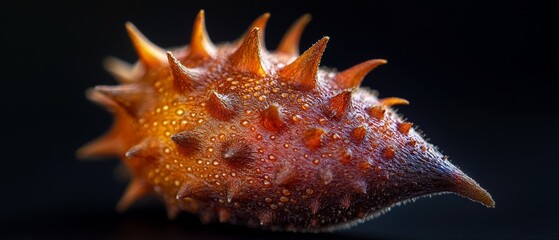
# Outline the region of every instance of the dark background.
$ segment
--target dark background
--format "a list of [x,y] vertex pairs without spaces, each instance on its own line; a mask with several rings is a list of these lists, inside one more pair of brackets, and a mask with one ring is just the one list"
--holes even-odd
[[[496,3],[461,1],[415,3],[394,1],[355,2],[351,1],[233,1],[184,2],[109,1],[103,2],[78,1],[58,2],[2,1],[0,5],[1,47],[1,165],[0,236],[24,238],[95,238],[248,239],[270,238],[278,239],[459,238],[559,238],[558,180],[556,175],[559,171],[558,146],[557,89],[551,85],[558,80],[559,35],[558,6],[525,1]],[[101,60],[110,54],[131,62],[137,59],[123,27],[124,21],[131,20],[154,42],[164,47],[188,44],[192,21],[199,9],[205,9],[209,34],[214,42],[234,40],[243,33],[254,18],[267,11],[273,13],[266,31],[266,45],[273,50],[286,29],[301,14],[312,13],[313,19],[302,37],[301,48],[305,49],[324,35],[332,37],[322,64],[343,69],[370,58],[386,58],[390,63],[376,70],[366,78],[364,85],[379,90],[381,97],[398,96],[411,100],[411,106],[399,107],[399,111],[423,130],[432,143],[440,147],[451,160],[488,190],[496,201],[496,209],[490,209],[454,195],[439,196],[398,207],[385,215],[348,230],[319,235],[274,233],[219,224],[201,225],[196,217],[183,213],[176,221],[168,221],[162,206],[152,199],[141,202],[122,215],[113,210],[127,182],[115,178],[114,169],[118,161],[83,162],[75,159],[75,149],[107,130],[111,122],[110,114],[85,100],[84,90],[95,85],[116,83],[101,67]]]

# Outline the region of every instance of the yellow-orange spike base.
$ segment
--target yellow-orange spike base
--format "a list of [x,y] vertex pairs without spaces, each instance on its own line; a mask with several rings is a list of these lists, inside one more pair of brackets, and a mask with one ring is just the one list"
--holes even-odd
[[115,121],[110,131],[104,136],[80,149],[77,154],[82,158],[109,156],[119,156],[133,177],[118,207],[119,211],[125,209],[138,199],[152,193],[164,202],[169,218],[174,218],[181,210],[198,215],[202,222],[221,222],[275,230],[298,231],[326,231],[348,226],[379,215],[392,207],[415,198],[440,193],[455,193],[494,208],[494,202],[488,192],[452,164],[397,114],[391,106],[409,103],[402,98],[386,98],[379,100],[372,92],[357,87],[368,71],[385,61],[373,60],[359,64],[340,73],[318,67],[328,39],[323,38],[296,59],[296,46],[303,27],[309,20],[306,16],[296,23],[276,52],[263,51],[262,30],[269,15],[262,15],[239,43],[211,44],[203,26],[203,11],[196,19],[190,45],[168,52],[152,44],[131,25],[126,25],[141,60],[133,68],[120,62],[110,64],[109,70],[121,80],[122,85],[97,87],[87,92],[89,98],[115,114]]

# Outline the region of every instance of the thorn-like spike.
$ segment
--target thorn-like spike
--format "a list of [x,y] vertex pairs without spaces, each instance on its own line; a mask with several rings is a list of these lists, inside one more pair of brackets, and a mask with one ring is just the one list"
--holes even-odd
[[197,151],[201,149],[201,144],[198,138],[191,132],[187,131],[184,131],[171,135],[171,140],[180,147],[179,150],[186,154],[190,154]]
[[213,220],[217,217],[214,215],[216,215],[214,211],[204,211],[199,214],[200,221],[204,224],[208,224],[216,220]]
[[126,190],[124,194],[117,205],[117,211],[122,212],[129,208],[130,206],[138,200],[153,192],[152,187],[148,184],[141,180],[133,179],[128,185]]
[[293,62],[279,70],[278,69],[278,74],[282,79],[288,83],[305,90],[311,90],[316,86],[317,82],[317,75],[321,58],[323,54],[327,44],[329,37],[324,37],[316,43],[310,48],[306,51]]
[[95,103],[103,107],[107,110],[111,112],[115,112],[123,108],[120,108],[118,103],[113,100],[113,99],[98,91],[97,92],[94,88],[90,88],[86,90],[86,98]]
[[249,144],[242,140],[231,140],[233,141],[228,141],[223,144],[221,152],[222,154],[222,158],[230,164],[238,167],[243,165],[254,160],[253,152]]
[[180,92],[189,92],[193,90],[195,84],[195,80],[199,77],[199,73],[196,70],[187,68],[181,64],[179,60],[175,58],[173,54],[169,50],[167,53],[168,60],[173,78],[174,79],[173,83],[175,88]]
[[261,61],[261,52],[259,40],[259,36],[261,35],[259,28],[254,28],[249,32],[245,38],[242,43],[234,53],[229,56],[229,59],[233,67],[243,72],[253,73],[254,74],[263,77],[267,75]]
[[370,108],[368,112],[370,116],[378,120],[382,120],[386,111],[383,106],[374,106]]
[[321,209],[321,205],[319,201],[320,200],[317,200],[313,201],[310,205],[310,209],[312,214],[317,214],[320,209]]
[[299,44],[302,33],[305,28],[311,19],[311,14],[305,14],[298,19],[296,21],[290,28],[284,36],[279,45],[276,51],[277,53],[281,53],[286,54],[292,56],[299,56]]
[[254,28],[258,28],[260,29],[260,33],[258,37],[258,42],[263,51],[264,49],[265,51],[265,43],[264,38],[266,26],[269,19],[271,15],[270,13],[266,12],[253,21],[249,27],[247,32],[242,35],[242,37],[237,40],[237,45],[241,43],[250,33]]
[[325,114],[329,117],[337,119],[340,119],[346,112],[349,109],[351,101],[352,91],[351,89],[349,90],[345,90],[331,98],[328,103],[325,110]]
[[181,200],[185,198],[204,199],[211,198],[213,194],[211,185],[206,181],[195,176],[191,174],[188,174],[189,179],[186,184],[184,184],[177,194],[176,197],[177,200]]
[[328,168],[321,168],[319,172],[319,176],[322,181],[322,182],[324,185],[328,185],[333,179],[333,175],[332,171]]
[[340,207],[343,209],[348,209],[351,205],[351,199],[350,195],[347,195],[347,194],[343,196],[340,200]]
[[126,157],[128,158],[132,158],[138,156],[142,157],[143,156],[145,155],[141,154],[151,147],[151,142],[149,138],[146,138],[139,143],[131,147],[125,154]]
[[168,61],[166,61],[165,51],[161,48],[154,44],[145,37],[131,22],[127,22],[125,25],[130,38],[141,61],[146,67],[151,68],[160,66]]
[[265,210],[259,214],[259,224],[262,225],[269,225],[273,220],[273,212]]
[[353,187],[357,193],[366,194],[368,186],[366,182],[361,180],[357,180],[353,182]]
[[345,150],[342,155],[341,162],[343,164],[349,164],[352,160],[353,156],[352,152],[349,148]]
[[387,97],[389,98],[384,98],[379,100],[379,101],[381,105],[389,107],[397,105],[409,105],[409,101],[405,99],[396,97]]
[[354,128],[351,134],[353,140],[356,142],[362,142],[364,139],[367,133],[367,130],[365,126],[363,125],[359,125],[361,126]]
[[205,15],[204,10],[200,10],[194,22],[193,29],[191,36],[190,48],[190,52],[188,56],[189,59],[203,59],[212,58],[215,54],[216,50],[214,45],[211,41],[208,35],[205,24]]
[[109,156],[119,156],[122,152],[123,144],[121,139],[114,132],[110,132],[94,140],[79,148],[76,154],[79,159],[87,159],[104,157]]
[[355,88],[359,87],[362,81],[367,74],[378,66],[382,65],[387,63],[387,61],[383,59],[372,59],[374,60],[369,60],[356,65],[340,73],[335,77],[335,81],[340,88]]
[[176,218],[181,211],[181,209],[177,206],[173,204],[167,204],[166,207],[167,212],[167,216],[169,220],[173,220],[176,219]]
[[227,191],[227,202],[230,203],[235,199],[240,192],[242,193],[243,187],[243,182],[239,181],[233,181],[229,186],[228,190]]
[[298,177],[298,170],[295,168],[290,164],[284,164],[282,165],[281,165],[277,174],[276,173],[276,177],[275,181],[277,185],[288,185],[297,181]]
[[228,222],[231,216],[231,214],[228,210],[224,208],[220,208],[218,211],[218,219],[220,223],[224,223]]
[[143,65],[139,64],[132,65],[117,58],[113,57],[108,57],[103,60],[103,67],[120,83],[126,84],[127,83],[133,83],[138,81],[141,77],[144,72]]
[[124,84],[126,85],[106,86],[96,86],[93,90],[109,98],[115,102],[127,112],[132,116],[136,116],[142,112],[148,104],[146,100],[150,99],[146,95],[146,93],[142,86],[135,84]]
[[284,129],[286,125],[282,118],[282,113],[281,115],[280,109],[278,105],[272,105],[260,113],[260,117],[263,127],[269,131],[274,132],[279,132],[283,129]]
[[113,125],[107,133],[83,146],[79,149],[76,154],[79,159],[94,159],[112,156],[122,156],[129,146],[125,144],[121,135],[126,134],[126,130],[130,119],[129,114],[115,101],[103,94],[92,89],[87,89],[86,94],[87,98],[96,103],[104,107],[115,114]]
[[209,99],[207,105],[207,109],[211,116],[219,120],[224,121],[228,121],[236,116],[236,112],[234,110],[229,98],[214,91],[210,93]]
[[472,200],[480,203],[490,208],[495,208],[495,202],[492,198],[491,195],[476,182],[472,179],[459,170],[456,170],[453,177],[454,185],[452,191],[468,198]]
[[408,134],[413,125],[413,123],[409,122],[401,122],[403,123],[399,123],[397,126],[399,132],[406,135]]
[[324,129],[320,128],[312,128],[310,129],[309,129],[304,132],[303,141],[304,143],[309,149],[314,150],[318,149],[318,147],[320,147],[322,143],[322,137],[325,133]]

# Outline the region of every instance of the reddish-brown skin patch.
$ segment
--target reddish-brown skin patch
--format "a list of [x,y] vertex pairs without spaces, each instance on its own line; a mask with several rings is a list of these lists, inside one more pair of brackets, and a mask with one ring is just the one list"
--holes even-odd
[[106,135],[78,150],[79,157],[119,156],[132,174],[130,186],[118,206],[122,211],[144,195],[155,193],[167,206],[169,217],[173,218],[182,210],[199,215],[203,222],[216,221],[278,230],[301,231],[315,231],[332,229],[378,215],[395,204],[420,196],[442,192],[454,192],[491,207],[495,205],[489,194],[452,164],[389,107],[409,102],[399,98],[380,99],[358,86],[368,72],[387,61],[369,60],[339,73],[318,67],[329,38],[323,38],[300,56],[298,49],[299,36],[311,17],[304,15],[288,32],[274,53],[263,48],[263,32],[270,14],[259,17],[239,41],[215,46],[208,38],[204,24],[204,14],[202,10],[195,21],[190,45],[167,52],[151,43],[131,24],[126,25],[141,60],[133,67],[113,59],[107,63],[107,69],[123,83],[117,86],[101,86],[88,91],[88,98],[104,106],[115,114],[114,126]]

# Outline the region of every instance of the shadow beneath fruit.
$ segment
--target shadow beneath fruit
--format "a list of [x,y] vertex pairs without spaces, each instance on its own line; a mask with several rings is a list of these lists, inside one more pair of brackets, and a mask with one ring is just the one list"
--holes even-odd
[[27,217],[21,216],[13,218],[11,223],[1,223],[9,228],[7,234],[10,236],[40,238],[70,239],[83,238],[105,239],[109,238],[126,239],[237,239],[279,239],[283,240],[292,239],[300,239],[309,240],[318,239],[322,240],[339,239],[388,239],[375,236],[357,236],[348,231],[341,231],[330,233],[295,233],[275,232],[217,223],[207,225],[201,224],[198,218],[191,214],[182,213],[174,220],[168,220],[163,208],[142,206],[131,210],[121,215],[112,210],[104,208],[100,212],[93,209],[84,209],[61,212],[55,212],[48,214],[39,214]]

